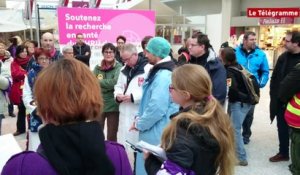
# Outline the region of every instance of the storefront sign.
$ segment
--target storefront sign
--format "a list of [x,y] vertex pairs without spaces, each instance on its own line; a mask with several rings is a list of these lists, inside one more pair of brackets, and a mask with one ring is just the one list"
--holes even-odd
[[271,17],[275,18],[276,17],[300,17],[300,8],[247,8],[247,17],[265,17],[263,18]]
[[286,17],[284,18],[260,18],[259,20],[259,24],[262,25],[271,25],[286,24],[294,24],[294,18]]
[[89,8],[89,2],[83,1],[72,1],[72,7],[78,7],[85,8]]
[[90,65],[97,64],[102,56],[101,49],[104,44],[108,42],[116,44],[116,40],[117,36],[122,35],[128,38],[126,42],[134,44],[138,46],[138,50],[141,50],[140,47],[141,40],[146,36],[150,35],[151,36],[155,35],[155,11],[127,10],[118,10],[86,8],[68,8],[62,7],[58,9],[58,16],[59,38],[59,42],[62,48],[65,45],[71,45],[75,44],[76,40],[76,33],[82,33],[84,37],[85,42],[91,46],[92,54],[90,61]]

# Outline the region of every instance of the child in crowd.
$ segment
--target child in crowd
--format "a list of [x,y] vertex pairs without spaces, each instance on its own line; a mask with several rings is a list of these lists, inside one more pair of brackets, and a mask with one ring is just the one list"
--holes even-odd
[[205,69],[198,65],[187,64],[180,67],[176,68],[172,74],[172,83],[169,88],[173,101],[183,107],[180,111],[171,116],[171,122],[164,130],[161,140],[161,146],[166,152],[168,160],[161,164],[157,158],[151,154],[145,154],[146,160],[145,166],[149,175],[164,172],[171,174],[183,173],[188,174],[211,174],[229,175],[233,174],[235,158],[234,151],[234,143],[233,130],[231,126],[230,120],[217,100],[212,95],[212,85],[210,77]]

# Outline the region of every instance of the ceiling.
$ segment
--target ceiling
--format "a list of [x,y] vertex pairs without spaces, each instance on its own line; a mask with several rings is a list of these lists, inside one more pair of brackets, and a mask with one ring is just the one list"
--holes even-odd
[[[147,10],[149,10],[150,9],[155,11],[156,15],[156,23],[161,24],[171,23],[173,17],[175,19],[178,13],[174,10],[158,0],[144,0],[139,3],[131,7],[130,9]],[[182,23],[182,17],[180,22]]]
[[182,14],[184,14],[186,16],[201,16],[209,14],[217,14],[221,13],[222,5],[222,0],[159,0],[163,3],[169,7],[177,12],[181,11],[180,10],[180,6],[182,9]]

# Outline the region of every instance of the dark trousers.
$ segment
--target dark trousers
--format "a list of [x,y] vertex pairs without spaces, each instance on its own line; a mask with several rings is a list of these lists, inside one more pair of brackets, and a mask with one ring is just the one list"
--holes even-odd
[[119,123],[119,112],[104,112],[101,117],[99,122],[103,129],[104,129],[105,121],[106,119],[107,125],[107,140],[113,141],[117,142],[117,134]]
[[17,131],[23,133],[26,131],[26,109],[22,100],[21,99],[21,103],[18,106],[17,122]]
[[284,108],[279,108],[278,111],[276,118],[277,122],[278,135],[279,141],[279,153],[285,156],[289,156],[289,128],[284,118],[284,114],[285,110]]
[[255,105],[252,105],[243,122],[242,127],[243,128],[242,135],[244,140],[248,141],[250,140],[250,136],[252,135],[251,127],[253,122],[254,117],[254,113]]
[[13,114],[14,110],[14,105],[12,103],[8,105],[8,114],[11,115]]
[[291,139],[291,160],[292,164],[290,165],[289,166],[291,172],[295,175],[299,175],[300,173],[300,129],[292,128],[291,129],[290,137]]

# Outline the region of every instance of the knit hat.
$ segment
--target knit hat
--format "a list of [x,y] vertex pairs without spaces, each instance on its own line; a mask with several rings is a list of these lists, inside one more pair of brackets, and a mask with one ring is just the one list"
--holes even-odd
[[155,37],[151,39],[150,39],[147,45],[146,50],[150,53],[162,59],[168,56],[170,52],[171,47],[169,42],[165,39],[161,37]]

